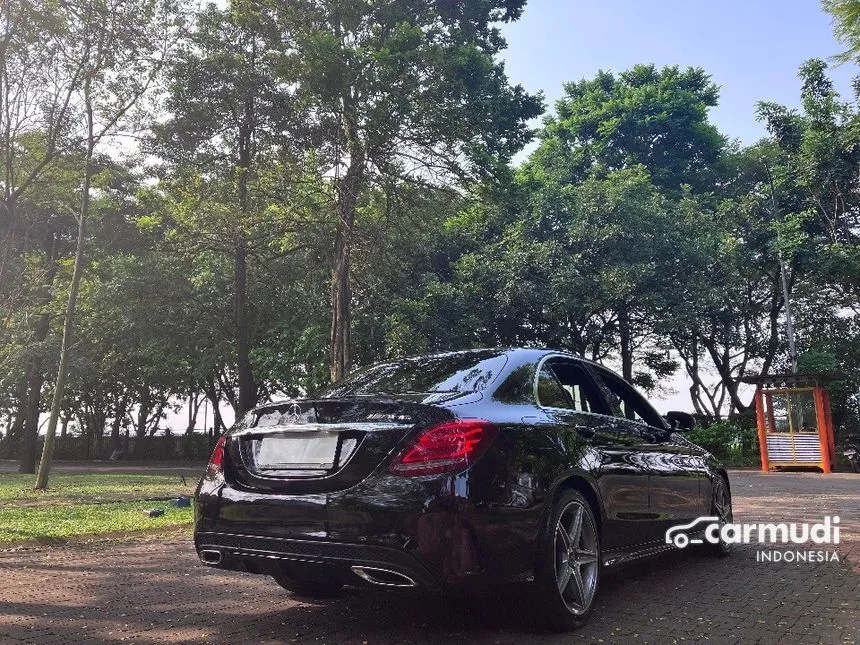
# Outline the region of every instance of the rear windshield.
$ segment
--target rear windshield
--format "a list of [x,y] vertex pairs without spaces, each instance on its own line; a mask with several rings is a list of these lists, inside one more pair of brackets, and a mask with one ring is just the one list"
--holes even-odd
[[482,390],[495,380],[508,361],[504,353],[490,350],[440,354],[409,358],[383,363],[355,372],[322,392],[320,396],[327,398],[355,395],[423,393],[434,392],[469,392]]

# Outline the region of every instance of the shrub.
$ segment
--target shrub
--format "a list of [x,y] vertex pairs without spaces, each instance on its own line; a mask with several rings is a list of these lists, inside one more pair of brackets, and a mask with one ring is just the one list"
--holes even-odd
[[705,426],[698,426],[686,435],[689,440],[707,450],[728,465],[741,466],[749,466],[756,465],[759,459],[758,438],[755,428],[750,427],[723,420],[714,422]]

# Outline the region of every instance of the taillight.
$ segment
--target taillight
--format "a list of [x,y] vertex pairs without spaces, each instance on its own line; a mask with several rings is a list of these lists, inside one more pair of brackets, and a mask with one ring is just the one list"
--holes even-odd
[[389,469],[393,474],[404,476],[417,476],[462,471],[477,460],[498,434],[498,427],[484,420],[472,419],[463,419],[443,423],[424,430],[416,439],[395,458]]
[[204,476],[209,479],[213,479],[223,472],[223,464],[225,448],[227,439],[226,435],[222,435],[218,440],[212,453]]

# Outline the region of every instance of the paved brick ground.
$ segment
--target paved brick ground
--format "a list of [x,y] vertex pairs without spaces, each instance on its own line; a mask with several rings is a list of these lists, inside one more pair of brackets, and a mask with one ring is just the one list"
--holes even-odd
[[467,601],[400,593],[364,592],[321,603],[298,602],[265,577],[220,572],[200,566],[187,540],[55,548],[0,553],[0,643],[62,643],[107,642],[115,640],[234,643],[282,642],[315,644],[442,643],[534,644],[579,642],[684,642],[705,639],[718,643],[850,643],[860,641],[860,475],[732,473],[737,520],[820,520],[823,514],[838,513],[842,522],[841,563],[757,563],[753,546],[737,549],[730,559],[720,560],[690,552],[675,554],[619,571],[606,578],[589,626],[568,635],[545,634],[529,619],[528,602],[510,591]]

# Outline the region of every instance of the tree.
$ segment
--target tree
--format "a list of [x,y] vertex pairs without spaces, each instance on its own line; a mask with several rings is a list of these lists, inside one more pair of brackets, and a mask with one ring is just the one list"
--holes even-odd
[[381,0],[300,0],[288,3],[259,3],[256,7],[269,8],[278,16],[285,42],[291,44],[283,81],[298,88],[298,94],[312,113],[324,115],[324,122],[334,124],[327,138],[328,176],[333,177],[332,206],[337,218],[331,269],[331,319],[330,374],[333,381],[342,377],[351,367],[351,307],[353,298],[350,276],[357,210],[371,188],[392,189],[404,183],[431,184],[490,174],[502,170],[506,161],[530,139],[526,121],[540,114],[540,99],[508,84],[503,65],[495,58],[505,45],[495,24],[519,18],[525,0],[483,0],[465,3],[427,3],[420,0],[406,0],[394,3]]
[[[834,388],[834,407],[843,419],[850,418],[850,402],[858,396],[849,347],[856,331],[860,305],[860,182],[856,170],[860,162],[860,112],[854,104],[841,100],[827,74],[827,64],[814,58],[800,66],[802,110],[798,112],[773,103],[759,103],[759,115],[766,123],[782,159],[783,171],[775,173],[780,220],[776,225],[780,254],[793,260],[804,275],[791,277],[800,290],[797,304],[799,313],[798,340],[802,357],[829,355],[833,358],[832,367],[837,367],[849,378]],[[783,186],[797,186],[791,195]],[[860,94],[855,87],[855,101]]]
[[[578,267],[573,254],[569,270],[578,272],[578,283],[588,285],[582,293],[572,285],[577,301],[589,304],[565,325],[577,329],[581,339],[573,343],[582,352],[591,344],[594,356],[602,355],[595,348],[616,349],[625,378],[634,378],[634,352],[642,348],[641,363],[650,362],[659,374],[671,369],[671,361],[659,358],[666,350],[651,332],[653,320],[661,315],[653,303],[665,301],[660,291],[670,292],[677,286],[654,269],[659,266],[673,275],[678,272],[661,259],[676,256],[678,240],[668,216],[675,208],[664,200],[679,201],[688,189],[701,197],[712,187],[725,140],[707,119],[707,110],[718,103],[718,89],[701,69],[637,65],[618,75],[602,71],[593,79],[565,84],[565,96],[556,103],[556,114],[548,118],[540,134],[541,144],[519,171],[518,178],[533,218],[542,218],[558,231],[579,227],[583,252],[591,265]],[[638,377],[646,386],[654,383],[644,370]],[[578,199],[583,210],[572,214],[569,205]],[[558,295],[571,298],[569,288]]]
[[[73,212],[77,205],[76,191],[79,185],[78,166],[81,157],[73,152],[57,156],[34,180],[29,190],[16,199],[15,212],[17,233],[8,236],[7,281],[0,289],[5,296],[4,303],[9,306],[0,329],[0,365],[8,368],[0,379],[0,388],[7,387],[14,404],[14,418],[3,448],[8,457],[19,456],[19,469],[23,472],[34,472],[39,415],[42,410],[43,385],[54,359],[56,347],[50,335],[53,316],[52,300],[57,279],[62,277],[59,271],[59,260],[68,254],[74,222]],[[15,168],[21,159],[38,153],[28,149],[28,146],[42,146],[42,137],[35,136],[18,138]]]
[[831,15],[835,34],[838,41],[846,47],[845,51],[836,56],[839,61],[846,62],[860,58],[860,0],[821,0],[822,9]]
[[[0,13],[0,156],[2,160],[0,215],[0,230],[3,236],[0,252],[0,285],[8,284],[13,253],[26,228],[26,223],[21,221],[18,205],[57,156],[79,148],[82,143],[81,133],[69,127],[75,111],[73,96],[80,86],[82,62],[61,63],[62,40],[66,29],[62,13],[54,3],[5,0]],[[11,312],[14,306],[14,297],[7,296],[6,311]]]
[[682,185],[690,185],[695,192],[711,190],[714,179],[713,171],[724,145],[724,139],[713,125],[708,122],[708,109],[718,104],[718,88],[701,68],[689,68],[683,71],[676,66],[658,69],[653,65],[639,65],[617,75],[602,71],[594,78],[566,84],[564,96],[556,104],[556,114],[548,119],[540,135],[541,143],[523,168],[538,181],[553,181],[563,184],[576,184],[591,175],[604,175],[620,169],[641,165],[648,171],[655,186],[678,196]]
[[[33,251],[33,233],[42,255],[38,293],[31,292],[43,310],[49,302],[62,230],[56,223],[66,215],[67,201],[59,213],[53,205],[47,208],[39,192],[46,189],[56,199],[51,180],[45,177],[59,160],[61,167],[80,153],[82,134],[71,126],[76,107],[72,98],[80,85],[82,62],[62,63],[62,42],[66,28],[61,10],[56,4],[7,0],[0,11],[0,154],[2,158],[0,214],[0,291],[3,325],[0,329],[0,348],[10,341],[10,322],[31,303],[20,301],[28,292],[27,284],[33,276],[28,276],[27,254]],[[50,324],[46,313],[35,314],[39,322],[33,327],[27,367],[18,373],[13,396],[17,410],[7,441],[9,448],[15,442],[21,442],[20,472],[34,472],[38,415],[43,382],[43,347]]]
[[[507,195],[493,208],[483,195],[474,203],[455,202],[451,207],[461,209],[433,230],[443,232],[427,240],[420,232],[417,246],[427,249],[427,258],[413,264],[407,259],[395,264],[397,271],[407,271],[411,288],[402,288],[385,323],[390,329],[389,341],[411,352],[481,346],[534,345],[564,348],[600,361],[619,356],[621,334],[620,311],[642,328],[655,306],[652,301],[659,283],[667,278],[661,261],[675,241],[670,232],[677,227],[676,213],[651,183],[642,166],[614,172],[603,178],[591,178],[576,186],[544,185],[522,204],[523,196]],[[649,390],[657,388],[657,379],[676,369],[660,339],[652,334],[625,338],[623,368],[627,376]]]
[[75,352],[71,359],[64,406],[91,421],[80,426],[91,430],[99,446],[104,425],[109,417],[113,451],[122,449],[121,430],[133,416],[136,435],[143,436],[159,421],[172,395],[181,395],[196,385],[193,368],[197,347],[195,334],[188,329],[189,321],[194,321],[194,313],[186,295],[188,268],[167,256],[160,256],[150,248],[148,236],[138,230],[137,222],[151,204],[138,173],[118,164],[102,161],[92,179],[96,197],[91,205],[90,250],[91,260],[86,281],[82,283],[78,303]]
[[79,4],[69,3],[64,5],[67,29],[62,49],[64,63],[72,69],[80,70],[81,83],[75,95],[80,107],[85,146],[77,244],[64,322],[59,365],[43,452],[35,488],[46,488],[48,480],[54,439],[63,399],[78,291],[84,268],[84,248],[87,236],[86,229],[90,208],[93,160],[97,146],[107,137],[114,135],[150,87],[170,53],[183,26],[178,9],[171,0],[84,0]]
[[255,405],[259,396],[252,356],[256,348],[254,305],[249,299],[249,266],[262,259],[289,252],[289,247],[271,250],[278,240],[284,241],[294,227],[299,208],[285,207],[298,196],[293,185],[306,169],[300,167],[311,132],[315,129],[313,116],[304,112],[298,119],[295,92],[277,78],[284,44],[268,15],[250,11],[240,2],[222,10],[210,5],[198,13],[194,34],[170,69],[170,86],[166,105],[171,117],[158,128],[154,149],[167,162],[166,169],[173,175],[166,183],[167,191],[177,178],[180,189],[170,216],[174,242],[180,242],[188,250],[230,253],[233,263],[232,342],[238,388],[236,414],[243,414]]
[[[827,266],[823,273],[830,275],[832,284],[847,294],[852,294],[855,301],[860,299],[860,182],[856,170],[860,160],[860,113],[849,104],[841,101],[826,73],[827,65],[822,61],[812,59],[800,67],[802,114],[773,103],[763,102],[759,104],[759,117],[765,121],[791,172],[791,176],[806,196],[788,209],[789,224],[798,228],[798,232],[816,244],[816,249]],[[855,97],[860,97],[860,86]]]
[[[393,195],[377,190],[372,192],[356,214],[357,223],[354,242],[356,251],[353,272],[354,321],[353,326],[353,356],[356,364],[365,365],[378,361],[382,357],[412,355],[435,349],[451,348],[440,336],[454,333],[461,325],[454,322],[466,313],[435,306],[426,300],[427,288],[433,279],[450,273],[449,263],[458,256],[450,246],[450,224],[466,200],[455,191],[417,186],[402,186]],[[454,345],[465,342],[464,338],[453,336]]]

